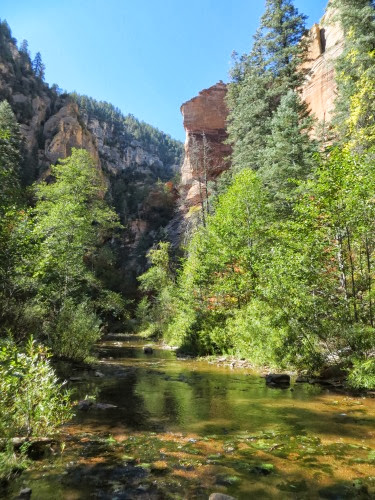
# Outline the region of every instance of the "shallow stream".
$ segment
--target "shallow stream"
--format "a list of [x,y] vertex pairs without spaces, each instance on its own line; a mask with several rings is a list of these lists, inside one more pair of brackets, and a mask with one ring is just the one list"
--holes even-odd
[[141,341],[126,335],[112,335],[99,345],[100,364],[95,370],[77,370],[69,374],[71,387],[77,400],[90,399],[95,402],[75,410],[75,416],[43,458],[34,462],[30,470],[13,483],[6,498],[12,500],[24,485],[32,489],[32,499],[43,500],[110,499],[207,499],[212,492],[221,492],[239,499],[332,499],[375,498],[375,400],[332,392],[317,385],[292,383],[288,389],[269,388],[259,375],[246,368],[233,368],[201,361],[177,359],[174,352],[155,347],[153,355],[144,354]]

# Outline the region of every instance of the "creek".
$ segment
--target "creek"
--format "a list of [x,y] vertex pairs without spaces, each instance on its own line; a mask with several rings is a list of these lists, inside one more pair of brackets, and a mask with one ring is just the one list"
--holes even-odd
[[224,366],[204,361],[177,358],[175,352],[155,345],[153,354],[143,353],[144,341],[125,335],[111,335],[98,346],[99,363],[92,369],[70,369],[69,378],[75,399],[92,401],[76,408],[74,417],[43,456],[33,462],[31,468],[12,483],[6,498],[13,499],[23,486],[32,488],[32,499],[42,500],[111,499],[207,499],[212,492],[220,492],[240,499],[332,499],[375,498],[375,400],[331,391],[318,385],[294,383],[284,389],[267,387],[264,379],[249,369]]

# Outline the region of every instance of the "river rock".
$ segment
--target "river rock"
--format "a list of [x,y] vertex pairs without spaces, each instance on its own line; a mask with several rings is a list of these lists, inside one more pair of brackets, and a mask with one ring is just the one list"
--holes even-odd
[[117,406],[115,405],[103,403],[98,403],[94,405],[94,409],[98,409],[102,410],[111,409],[117,408]]
[[276,386],[289,386],[290,384],[290,375],[286,374],[269,374],[267,375],[266,376],[266,383],[267,385]]
[[153,348],[150,346],[144,346],[143,348],[143,352],[146,354],[153,354]]
[[209,500],[237,500],[233,497],[225,494],[219,493],[213,493],[209,496]]
[[88,411],[89,410],[94,409],[103,410],[117,408],[117,406],[111,404],[103,403],[95,403],[95,401],[88,399],[80,401],[79,401],[77,405],[78,410]]
[[22,489],[21,489],[17,498],[20,499],[25,499],[23,500],[30,499],[30,497],[31,499],[32,489],[27,487]]
[[82,400],[77,403],[77,409],[80,410],[86,411],[93,407],[95,404],[96,403],[92,400],[86,399],[87,400]]

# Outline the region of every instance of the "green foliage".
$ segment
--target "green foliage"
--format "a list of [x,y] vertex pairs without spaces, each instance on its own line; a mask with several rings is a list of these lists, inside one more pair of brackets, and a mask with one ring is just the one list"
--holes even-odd
[[16,268],[19,262],[22,247],[26,246],[27,236],[27,230],[22,235],[22,239],[16,228],[21,225],[24,214],[21,208],[21,195],[19,175],[19,170],[21,158],[21,142],[19,128],[14,115],[8,103],[4,100],[0,105],[0,326],[0,330],[6,328],[20,312],[17,297],[19,289],[15,281]]
[[9,209],[18,201],[19,193],[19,171],[21,159],[21,138],[18,124],[10,106],[7,101],[0,102],[0,218],[4,217]]
[[110,310],[119,316],[123,303],[115,293],[106,291],[95,275],[94,268],[95,257],[103,241],[120,227],[115,212],[108,207],[103,198],[105,191],[104,179],[87,151],[74,149],[71,156],[51,168],[51,174],[55,179],[54,183],[41,182],[36,187],[37,202],[32,214],[32,228],[33,254],[27,264],[28,282],[35,292],[32,302],[40,312],[43,329],[51,339],[51,346],[56,354],[74,359],[84,359],[89,353],[89,349],[99,337],[98,319],[87,303],[88,297],[96,300],[97,310],[106,315]]
[[238,169],[251,167],[257,169],[262,165],[262,153],[271,129],[271,120],[273,115],[280,103],[281,97],[291,90],[296,90],[302,82],[303,76],[298,70],[305,56],[306,45],[301,40],[305,32],[305,17],[299,13],[290,0],[267,0],[265,12],[261,20],[261,25],[254,37],[253,49],[250,54],[246,54],[236,60],[232,73],[233,82],[229,85],[228,102],[230,110],[228,130],[229,134],[229,141],[233,146],[233,153],[232,157],[234,168]]
[[35,218],[34,236],[39,249],[31,264],[34,278],[38,286],[38,298],[58,307],[67,297],[80,297],[92,287],[99,286],[87,265],[101,240],[118,228],[117,216],[106,204],[103,199],[105,188],[104,181],[88,152],[84,150],[73,149],[71,157],[61,160],[59,164],[51,167],[51,174],[55,179],[54,183],[41,182],[36,187],[37,202],[34,210]]
[[338,20],[344,29],[345,39],[344,51],[337,61],[336,67],[338,90],[338,96],[336,104],[336,124],[341,133],[342,139],[347,139],[350,132],[348,129],[348,119],[351,112],[352,99],[354,95],[361,92],[363,81],[361,81],[366,73],[369,72],[368,77],[373,79],[373,75],[375,43],[375,13],[374,2],[371,0],[334,0],[331,5],[336,8],[338,13]]
[[43,62],[42,63],[42,58],[40,52],[37,52],[34,59],[32,63],[32,67],[35,75],[39,80],[43,81],[44,79],[45,70],[45,66]]
[[28,467],[29,462],[24,451],[20,453],[15,452],[12,444],[8,441],[6,448],[0,452],[0,483],[5,481],[9,481],[12,477],[14,475],[24,470]]
[[355,359],[353,363],[353,367],[349,374],[348,381],[349,385],[354,388],[375,389],[375,358],[371,358],[369,359]]
[[241,309],[234,311],[233,317],[229,318],[225,326],[226,336],[232,345],[231,353],[238,357],[244,357],[251,360],[253,364],[257,366],[272,365],[279,367],[285,365],[285,355],[279,356],[279,351],[282,346],[284,330],[275,324],[274,312],[264,301],[254,300]]
[[259,173],[270,192],[279,211],[286,212],[290,216],[293,199],[296,195],[297,184],[311,175],[316,163],[314,156],[317,152],[317,146],[311,139],[309,135],[312,125],[312,120],[309,116],[297,93],[290,91],[281,98],[280,104],[273,116],[271,122],[271,133],[267,139],[266,146],[263,151],[263,158]]
[[0,352],[0,391],[2,396],[0,403],[0,436],[7,438],[18,436],[35,436],[40,437],[54,434],[59,426],[71,418],[71,408],[69,392],[63,390],[52,368],[48,359],[50,355],[46,349],[39,345],[39,347],[32,338],[28,342],[24,351],[19,350],[14,342],[6,340],[1,343]]
[[148,256],[151,266],[145,273],[138,277],[140,285],[140,289],[148,295],[148,299],[144,298],[139,304],[137,310],[137,318],[140,324],[140,327],[151,335],[160,335],[160,334],[174,312],[174,292],[175,284],[169,255],[170,249],[170,244],[166,242],[160,242],[157,247],[149,251]]
[[59,312],[55,321],[51,326],[51,331],[49,335],[49,340],[52,350],[57,356],[64,357],[78,361],[85,360],[88,356],[93,345],[100,337],[101,332],[99,319],[87,302],[76,304],[68,297],[63,304]]

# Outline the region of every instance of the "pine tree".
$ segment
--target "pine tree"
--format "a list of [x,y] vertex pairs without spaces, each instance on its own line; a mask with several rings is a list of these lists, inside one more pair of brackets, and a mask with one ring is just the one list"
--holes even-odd
[[42,81],[44,80],[45,70],[45,66],[43,62],[42,63],[42,58],[40,52],[37,52],[32,64],[32,67],[36,77]]
[[289,93],[282,97],[281,102],[271,121],[271,134],[267,139],[267,143],[263,153],[262,166],[259,170],[259,174],[272,195],[279,212],[290,214],[291,204],[294,198],[298,182],[307,178],[312,171],[315,163],[314,155],[317,151],[317,144],[309,136],[313,122],[299,96],[295,91],[289,91]]
[[24,39],[21,44],[20,47],[19,51],[28,55],[29,55],[28,42],[28,41]]
[[233,164],[236,169],[250,167],[257,169],[261,163],[261,152],[265,145],[266,137],[270,134],[271,118],[280,103],[281,97],[291,90],[297,89],[303,81],[303,75],[299,70],[305,56],[306,44],[302,41],[305,33],[305,16],[299,13],[290,0],[267,0],[265,12],[261,20],[261,25],[254,38],[253,49],[249,55],[243,55],[236,63],[232,73],[233,81],[229,86],[228,101],[230,109],[229,126],[229,140],[233,145]]

